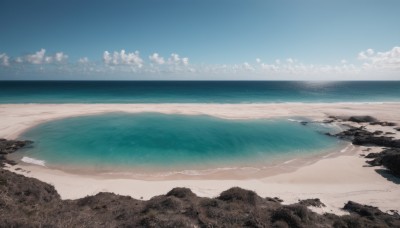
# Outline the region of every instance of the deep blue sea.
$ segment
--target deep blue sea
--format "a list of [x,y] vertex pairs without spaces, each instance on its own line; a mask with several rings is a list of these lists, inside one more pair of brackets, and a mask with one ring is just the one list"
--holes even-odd
[[373,81],[337,82],[269,81],[0,81],[0,103],[128,103],[261,103],[302,102],[310,103],[327,102],[400,102],[400,81]]

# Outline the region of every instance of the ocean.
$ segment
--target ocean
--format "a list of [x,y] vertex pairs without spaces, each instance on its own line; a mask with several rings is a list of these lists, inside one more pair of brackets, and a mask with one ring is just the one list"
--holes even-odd
[[0,81],[0,103],[4,104],[23,103],[274,103],[295,102],[316,103],[349,102],[400,102],[400,81],[371,81],[321,82],[315,81],[311,82],[295,81]]

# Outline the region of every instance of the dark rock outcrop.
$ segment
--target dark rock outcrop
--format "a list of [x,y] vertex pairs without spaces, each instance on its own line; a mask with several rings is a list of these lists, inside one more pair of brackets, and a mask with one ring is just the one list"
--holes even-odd
[[353,140],[353,144],[358,145],[373,145],[385,147],[389,147],[400,148],[400,140],[398,139],[394,139],[391,137],[382,136],[376,137],[378,136],[362,135],[358,135],[360,136],[356,136]]
[[[393,225],[394,228],[400,219],[400,217],[398,214],[394,213],[394,215],[390,215],[381,211],[376,207],[368,206],[369,205],[364,205],[351,201],[349,201],[349,202],[345,204],[344,209],[348,211],[352,214],[356,214],[360,216],[368,219],[372,221],[383,220],[384,220],[388,223]],[[383,226],[387,224],[381,224],[378,223],[374,225],[377,226],[381,225]]]
[[371,153],[366,156],[366,158],[375,158],[372,160],[367,161],[367,163],[373,166],[382,166],[382,165],[388,169],[394,174],[398,176],[400,176],[400,149],[398,148],[389,148],[391,149],[386,149],[379,153]]
[[389,154],[385,156],[383,156],[382,161],[383,166],[390,170],[395,175],[400,177],[400,153],[396,153],[398,154]]
[[377,122],[378,120],[371,116],[365,115],[367,116],[352,116],[348,118],[348,121],[359,123],[363,123],[368,122],[368,123],[373,122]]
[[266,197],[265,199],[269,201],[274,202],[280,203],[284,201],[278,197]]
[[381,133],[381,131],[370,132],[365,129],[365,127],[354,127],[348,126],[350,128],[335,135],[336,136],[342,139],[349,140],[355,145],[371,146],[378,146],[387,147],[390,149],[386,149],[379,153],[370,153],[364,158],[372,158],[374,159],[366,162],[373,166],[383,166],[390,170],[394,175],[400,176],[400,140],[385,136],[379,136]]
[[299,204],[306,206],[321,207],[325,207],[325,204],[320,201],[320,199],[316,198],[314,199],[309,199],[303,200],[299,200]]
[[17,164],[13,161],[7,159],[6,156],[6,155],[14,152],[21,148],[22,148],[28,145],[32,144],[32,141],[27,141],[29,140],[24,141],[12,140],[0,139],[0,167],[3,167],[5,162],[6,163],[13,165]]
[[370,125],[374,125],[389,126],[396,126],[396,123],[383,121],[378,121],[374,122],[371,122]]
[[400,148],[400,140],[398,139],[393,139],[392,137],[382,136],[377,136],[377,132],[372,133],[368,131],[363,127],[348,127],[350,128],[346,130],[334,135],[342,139],[350,140],[355,145],[363,145],[368,146],[372,145],[385,147],[389,147]]
[[364,157],[366,158],[375,158],[379,157],[380,153],[369,153],[369,154]]

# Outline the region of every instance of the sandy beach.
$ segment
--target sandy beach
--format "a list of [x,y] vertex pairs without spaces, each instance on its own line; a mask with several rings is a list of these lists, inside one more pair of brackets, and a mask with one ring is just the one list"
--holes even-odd
[[[367,152],[364,147],[349,146],[346,151],[338,151],[301,167],[294,167],[291,171],[279,172],[279,167],[270,171],[275,174],[265,177],[259,177],[240,179],[233,179],[226,173],[226,179],[215,180],[205,178],[193,179],[182,177],[175,179],[158,180],[154,181],[129,178],[112,178],[105,176],[70,173],[45,167],[21,162],[17,165],[7,168],[13,171],[54,185],[63,199],[74,199],[102,192],[112,192],[123,195],[129,195],[135,198],[148,199],[157,195],[164,194],[174,187],[188,187],[199,196],[215,197],[221,192],[231,187],[236,186],[255,191],[262,197],[268,196],[281,198],[286,203],[294,203],[300,199],[319,198],[327,207],[314,210],[321,212],[347,213],[339,209],[349,200],[378,207],[383,211],[394,210],[400,210],[400,188],[398,180],[380,174],[379,167],[368,167],[361,155],[380,150],[380,148],[374,148]],[[23,132],[29,128],[46,121],[73,116],[88,115],[110,112],[156,112],[195,115],[202,114],[233,119],[258,118],[284,118],[305,117],[314,120],[323,120],[330,116],[371,115],[380,120],[394,122],[400,125],[400,103],[343,103],[321,104],[284,103],[280,104],[10,104],[0,105],[0,138],[15,139]],[[394,133],[393,137],[400,138],[399,132],[394,131],[393,127],[373,126],[368,125],[367,129]]]

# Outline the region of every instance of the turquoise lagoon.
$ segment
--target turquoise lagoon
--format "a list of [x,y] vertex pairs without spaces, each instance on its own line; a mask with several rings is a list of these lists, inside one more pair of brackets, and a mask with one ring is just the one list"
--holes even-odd
[[226,119],[203,115],[187,115],[152,113],[108,113],[97,115],[74,117],[46,122],[26,131],[20,138],[33,140],[34,144],[20,153],[21,157],[25,156],[33,159],[45,161],[46,166],[53,167],[75,167],[101,171],[135,169],[153,171],[212,168],[219,168],[237,166],[254,166],[267,165],[277,161],[283,161],[304,156],[310,156],[325,153],[329,150],[343,145],[335,138],[323,134],[327,132],[337,131],[337,128],[319,123],[303,125],[298,122],[284,119],[248,119],[244,120]]

